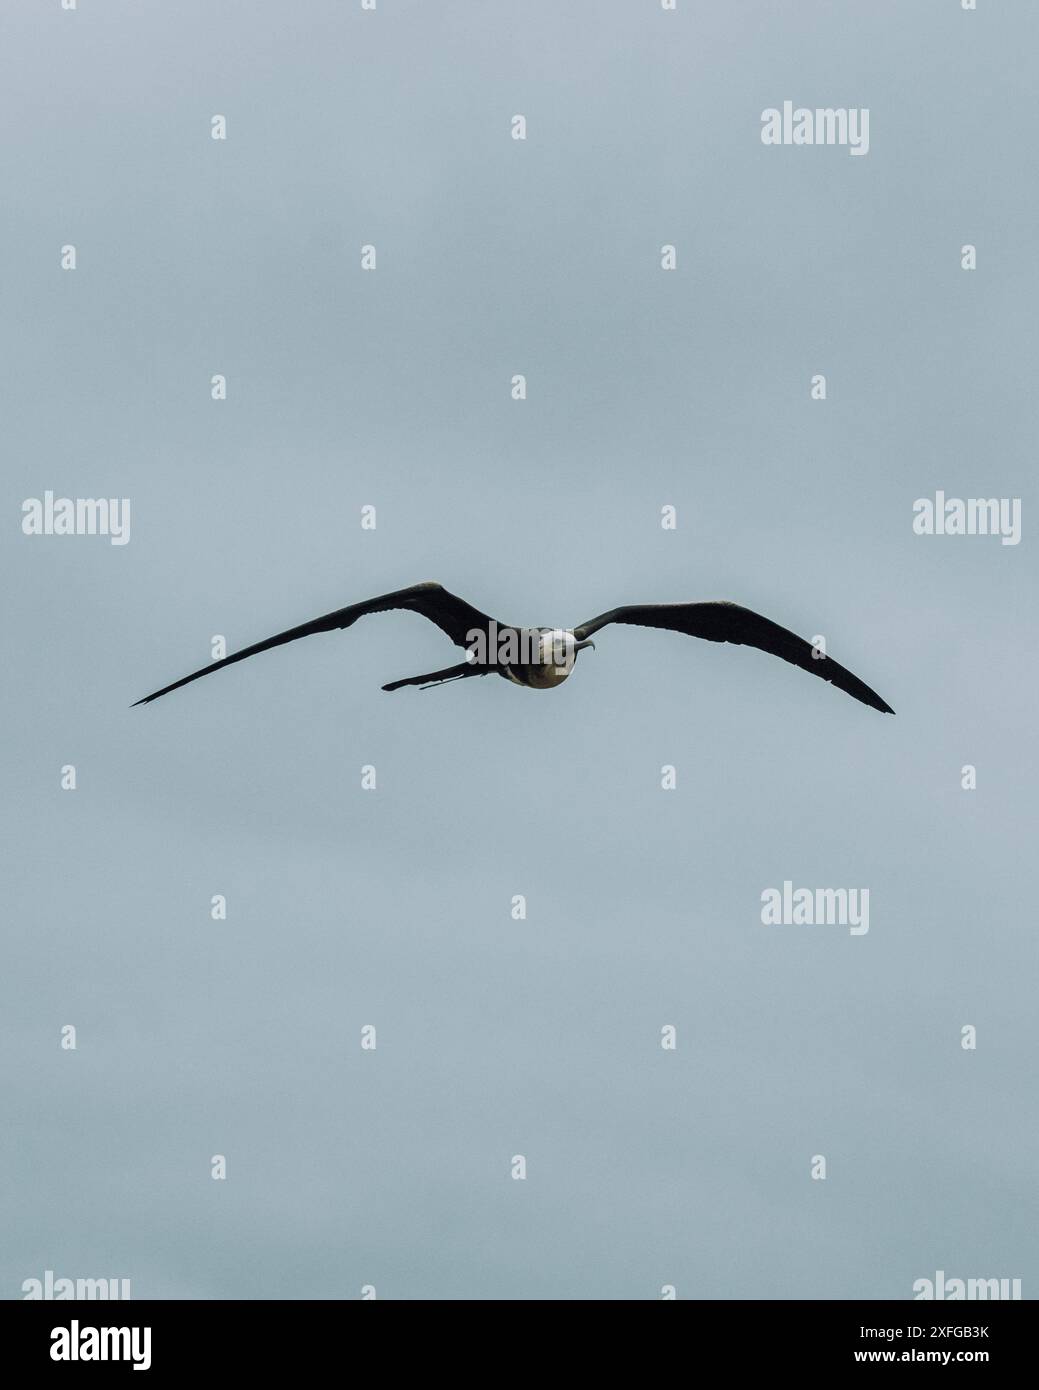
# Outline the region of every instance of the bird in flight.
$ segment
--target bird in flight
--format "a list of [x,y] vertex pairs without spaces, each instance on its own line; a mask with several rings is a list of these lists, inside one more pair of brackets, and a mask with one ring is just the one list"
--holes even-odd
[[135,702],[144,705],[201,677],[269,649],[312,634],[348,628],[364,615],[395,610],[415,611],[438,626],[457,646],[467,650],[466,660],[443,670],[393,681],[381,687],[388,692],[413,684],[426,688],[453,680],[496,673],[516,684],[537,690],[560,685],[571,673],[578,653],[594,646],[590,636],[612,623],[664,629],[710,640],[754,647],[779,657],[831,683],[864,704],[885,713],[895,713],[885,701],[857,677],[804,640],[770,620],[730,601],[629,605],[614,608],[571,629],[549,628],[517,628],[496,622],[435,582],[426,582],[348,606],[253,644],[188,675]]

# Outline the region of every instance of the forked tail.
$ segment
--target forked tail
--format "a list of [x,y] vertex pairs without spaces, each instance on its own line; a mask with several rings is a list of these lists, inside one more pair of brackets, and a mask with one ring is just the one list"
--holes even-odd
[[437,672],[402,679],[381,686],[384,691],[393,691],[406,686],[418,685],[427,688],[454,680],[488,674],[488,669],[466,661]]

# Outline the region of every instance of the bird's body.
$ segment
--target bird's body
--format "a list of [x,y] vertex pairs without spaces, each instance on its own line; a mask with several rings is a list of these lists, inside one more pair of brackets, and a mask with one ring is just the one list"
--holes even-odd
[[538,629],[539,638],[535,660],[500,665],[501,674],[516,684],[538,690],[555,688],[568,678],[572,671],[576,660],[577,641],[573,632],[566,629]]
[[343,608],[254,644],[174,682],[135,703],[148,703],[207,674],[258,653],[308,635],[350,627],[365,614],[396,610],[415,611],[437,625],[456,645],[466,649],[467,659],[455,666],[425,675],[401,679],[382,686],[387,692],[409,685],[427,686],[495,673],[515,684],[537,690],[554,689],[568,678],[582,649],[595,648],[590,636],[611,623],[666,629],[709,640],[758,647],[828,681],[861,702],[883,712],[894,712],[874,691],[816,647],[763,616],[728,601],[692,603],[628,605],[608,611],[574,628],[519,628],[499,623],[432,581],[393,592]]

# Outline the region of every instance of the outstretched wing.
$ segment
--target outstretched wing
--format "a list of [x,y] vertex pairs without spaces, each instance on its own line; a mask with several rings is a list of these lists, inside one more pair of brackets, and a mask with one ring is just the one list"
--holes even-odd
[[426,582],[342,608],[247,647],[188,675],[138,701],[134,705],[145,704],[203,676],[263,651],[312,634],[347,628],[364,615],[399,609],[417,612],[434,623],[458,646],[467,647],[471,638],[467,637],[474,629],[487,632],[491,619],[435,582]]
[[890,706],[862,681],[829,657],[813,657],[813,645],[757,613],[727,601],[701,603],[632,605],[616,608],[584,623],[574,629],[575,638],[583,640],[611,622],[673,630],[712,641],[748,645],[773,654],[831,683],[858,700],[882,712],[894,713]]

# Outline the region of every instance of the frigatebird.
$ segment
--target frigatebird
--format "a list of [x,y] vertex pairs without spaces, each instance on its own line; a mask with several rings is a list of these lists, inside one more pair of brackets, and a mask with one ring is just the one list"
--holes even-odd
[[670,630],[713,641],[752,646],[777,656],[829,682],[861,702],[884,713],[895,711],[862,681],[805,640],[755,612],[728,601],[627,605],[614,608],[571,629],[549,628],[517,628],[496,622],[435,582],[426,582],[347,606],[242,649],[184,677],[134,703],[143,705],[210,673],[261,652],[308,635],[348,628],[363,615],[394,610],[415,611],[438,626],[458,646],[467,649],[467,660],[443,670],[393,681],[381,687],[388,692],[413,684],[427,688],[454,680],[496,673],[518,685],[536,689],[554,688],[569,676],[579,652],[596,645],[588,639],[611,622]]

